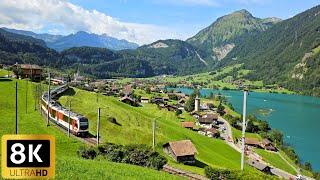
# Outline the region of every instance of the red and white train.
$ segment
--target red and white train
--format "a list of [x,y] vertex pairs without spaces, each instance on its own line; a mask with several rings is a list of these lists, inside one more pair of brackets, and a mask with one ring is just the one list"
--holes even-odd
[[[50,120],[51,121],[58,125],[66,130],[70,128],[70,132],[78,136],[83,136],[81,137],[87,136],[87,135],[89,131],[89,123],[87,118],[79,114],[73,112],[61,106],[58,102],[54,100],[56,96],[64,92],[69,88],[67,84],[66,84],[53,89],[50,93],[50,101],[49,106],[48,105],[48,94],[47,92],[42,95],[41,102],[41,107],[43,111],[47,114],[49,112],[49,116]],[[48,112],[47,106],[48,107],[49,107],[49,111]]]

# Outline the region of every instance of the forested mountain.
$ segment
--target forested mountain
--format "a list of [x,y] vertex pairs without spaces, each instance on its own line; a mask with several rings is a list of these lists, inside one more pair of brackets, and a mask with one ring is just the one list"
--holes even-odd
[[246,10],[241,10],[219,18],[209,26],[198,33],[194,36],[188,39],[187,42],[188,42],[202,51],[204,58],[208,59],[207,58],[220,61],[235,47],[239,44],[242,39],[241,37],[245,35],[251,34],[257,32],[261,32],[266,30],[281,20],[277,18],[272,18],[262,19],[254,17]]
[[119,40],[115,38],[108,36],[104,34],[103,35],[99,35],[82,31],[78,31],[80,32],[66,36],[60,38],[55,41],[47,43],[48,47],[52,48],[58,51],[62,51],[62,50],[74,47],[88,46],[93,47],[97,47],[106,48],[114,50],[131,49],[135,49],[139,46],[137,44],[123,40]]
[[258,80],[262,80],[269,84],[277,83],[293,90],[306,92],[315,95],[320,95],[320,18],[320,5],[313,8],[284,21],[278,23],[266,31],[245,37],[243,43],[233,49],[222,62],[220,66],[224,66],[231,63],[244,63],[244,68],[253,70],[253,73],[249,74],[247,78]]
[[4,30],[0,29],[0,64],[4,64],[27,63],[32,63],[42,65],[49,64],[53,64],[54,60],[60,55],[55,51],[47,48],[42,40],[40,40],[27,36],[20,35],[8,32]]
[[85,72],[101,78],[117,76],[142,77],[165,74],[187,74],[191,72],[200,72],[208,69],[208,64],[199,55],[193,46],[183,41],[177,40],[161,40],[151,44],[142,46],[135,50],[110,51],[106,49],[85,47],[73,48],[61,52],[60,64],[71,66],[79,66]]
[[34,38],[42,40],[46,43],[50,43],[55,41],[58,40],[58,39],[64,37],[61,35],[54,35],[46,33],[40,34],[35,33],[31,31],[18,30],[14,29],[7,28],[3,27],[2,29],[4,29],[6,31],[11,32],[17,34],[28,36],[30,36]]
[[85,46],[96,47],[106,48],[114,50],[131,49],[136,49],[139,45],[135,43],[129,42],[125,40],[120,40],[109,36],[104,34],[102,35],[98,35],[93,33],[89,33],[82,31],[80,31],[74,34],[66,35],[68,36],[47,34],[48,33],[39,34],[29,31],[17,30],[15,29],[3,28],[4,30],[17,34],[28,36],[30,36],[34,38],[43,40],[47,46],[58,51],[61,51],[69,48]]
[[[49,65],[60,69],[73,68],[80,68],[84,72],[100,78],[107,78],[116,76],[143,77],[165,74],[181,75],[209,71],[236,63],[244,64],[243,68],[253,70],[245,78],[256,80],[262,80],[267,84],[279,84],[292,90],[301,91],[314,95],[320,95],[320,5],[288,19],[281,21],[276,18],[259,19],[252,16],[249,12],[242,10],[220,18],[210,26],[186,41],[176,40],[162,40],[131,50],[125,50],[115,51],[104,48],[88,47],[74,47],[63,51],[59,53],[46,47],[43,41],[27,36],[20,35],[0,30],[0,63],[11,64],[18,63],[34,63],[42,65]],[[79,32],[81,36],[87,36],[87,33]]]

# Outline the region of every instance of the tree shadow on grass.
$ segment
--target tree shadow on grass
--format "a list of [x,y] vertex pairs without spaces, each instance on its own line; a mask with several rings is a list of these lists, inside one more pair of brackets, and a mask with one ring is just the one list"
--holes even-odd
[[205,168],[207,165],[208,167],[208,165],[196,159],[196,160],[195,164],[188,164],[189,166],[193,166],[201,168]]
[[0,78],[0,82],[8,82],[13,80],[6,78]]

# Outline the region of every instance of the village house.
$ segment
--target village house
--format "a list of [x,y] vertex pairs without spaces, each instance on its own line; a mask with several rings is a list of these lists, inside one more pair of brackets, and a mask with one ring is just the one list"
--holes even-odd
[[277,151],[276,147],[273,146],[272,142],[268,139],[263,139],[261,143],[261,147],[267,150],[272,151]]
[[13,67],[13,71],[17,77],[18,78],[29,78],[33,80],[40,80],[42,73],[42,68],[40,66],[32,64],[15,64]]
[[173,105],[167,104],[166,103],[165,108],[167,108],[168,111],[175,111],[179,108],[178,107]]
[[178,102],[178,104],[182,105],[183,107],[187,101],[187,99],[185,98],[181,98]]
[[204,115],[199,117],[198,120],[197,125],[208,128],[211,128],[213,124],[216,124],[218,120],[218,116],[219,118],[218,114],[214,113],[208,113]]
[[219,131],[217,129],[213,128],[204,128],[202,127],[198,129],[198,134],[199,134],[213,138],[218,138],[220,135]]
[[162,97],[155,97],[151,99],[151,103],[158,104],[165,104],[165,102]]
[[211,129],[206,129],[206,135],[209,137],[215,138],[219,137],[220,134],[218,130],[214,128],[209,128]]
[[169,97],[168,96],[164,96],[166,97],[163,97],[164,102],[165,101],[169,101]]
[[132,89],[131,85],[127,85],[123,87],[122,93],[126,96],[130,96],[132,93],[133,92]]
[[256,160],[251,159],[247,160],[247,163],[251,166],[263,172],[268,174],[272,174],[271,172],[271,168],[269,166],[258,161]]
[[132,106],[139,106],[139,105],[136,100],[130,97],[126,96],[125,96],[121,98],[120,97],[120,101],[124,103],[128,104]]
[[193,129],[195,126],[194,122],[181,122],[181,126],[185,128],[193,130]]
[[151,100],[147,97],[141,97],[140,101],[142,102],[140,103],[149,103],[149,100]]
[[260,148],[261,147],[261,143],[258,139],[254,138],[246,138],[245,140],[245,144],[249,146],[254,146],[252,147]]
[[197,152],[196,148],[190,140],[180,140],[182,141],[169,142],[163,145],[163,151],[173,157],[174,160],[180,163],[189,164],[194,164],[196,161],[195,156]]

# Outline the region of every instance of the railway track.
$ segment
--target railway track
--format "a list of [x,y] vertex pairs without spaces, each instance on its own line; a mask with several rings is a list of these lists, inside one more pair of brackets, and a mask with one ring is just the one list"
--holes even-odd
[[180,169],[174,168],[166,164],[163,168],[163,172],[164,171],[171,174],[187,178],[193,180],[209,180],[209,179],[203,176],[196,174],[186,171]]

